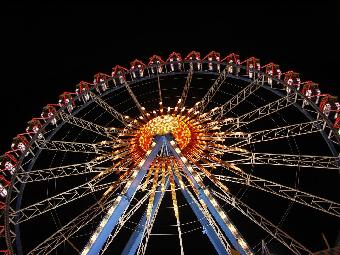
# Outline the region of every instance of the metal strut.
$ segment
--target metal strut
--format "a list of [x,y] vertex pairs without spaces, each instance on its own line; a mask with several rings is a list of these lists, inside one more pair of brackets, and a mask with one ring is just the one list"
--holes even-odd
[[190,69],[187,77],[185,85],[183,89],[181,97],[177,106],[179,107],[177,108],[181,108],[186,105],[185,104],[185,103],[188,93],[192,79],[193,69]]
[[219,89],[229,75],[227,68],[226,66],[214,82],[206,94],[200,102],[200,103],[195,106],[195,110],[200,111],[198,112],[203,112],[215,94]]
[[98,157],[91,161],[82,163],[63,166],[43,169],[25,172],[18,172],[17,175],[18,180],[23,183],[43,181],[49,180],[76,175],[80,175],[84,174],[101,172],[103,169],[94,168],[94,166],[98,165],[107,161],[112,158],[108,155]]
[[242,171],[232,171],[240,177],[233,177],[221,175],[214,175],[217,179],[230,182],[237,183],[255,188],[272,194],[289,200],[321,211],[328,214],[340,217],[340,203],[336,202],[317,196],[283,185],[258,177],[248,174]]
[[106,111],[110,114],[116,119],[121,122],[124,126],[127,126],[128,124],[128,122],[126,122],[127,117],[121,114],[121,113],[116,110],[102,99],[98,96],[92,92],[89,92],[91,97],[92,97],[94,101]]
[[102,249],[101,254],[105,254],[106,249],[107,249],[117,235],[123,227],[125,224],[144,203],[150,195],[152,191],[148,191],[132,208],[123,215],[122,216],[118,223],[116,228],[114,229],[114,233],[111,234],[106,243],[104,248]]
[[260,119],[271,114],[279,111],[297,102],[297,94],[295,93],[291,93],[286,96],[274,101],[269,103],[254,110],[244,114],[236,118],[230,119],[230,118],[226,120],[226,124],[231,126],[227,129],[229,130],[234,130],[248,124]]
[[99,125],[83,119],[67,114],[61,111],[60,113],[59,113],[62,120],[68,123],[79,127],[93,132],[109,138],[111,139],[113,138],[105,127]]
[[146,154],[144,158],[139,164],[139,168],[134,171],[130,179],[127,183],[119,196],[115,200],[115,201],[103,219],[100,224],[92,235],[89,241],[83,250],[81,254],[84,255],[97,255],[101,250],[103,246],[121,217],[128,207],[136,192],[138,187],[145,175],[153,160],[156,156],[162,145],[164,141],[164,137],[156,137],[150,149]]
[[265,130],[256,131],[251,133],[248,133],[248,137],[246,139],[231,145],[235,147],[241,147],[245,145],[250,144],[274,140],[284,138],[307,134],[321,131],[324,127],[324,120],[315,120],[313,121],[307,122],[286,126]]
[[[167,145],[169,149],[178,161],[182,166],[185,173],[190,179],[195,187],[199,192],[199,196],[204,202],[215,219],[235,249],[243,255],[249,255],[253,253],[248,245],[241,235],[236,229],[227,215],[223,211],[207,187],[206,188],[201,179],[193,170],[187,159],[183,156],[175,141],[168,136]],[[233,227],[233,229],[230,228]]]
[[104,150],[102,150],[103,146],[99,144],[82,143],[74,142],[59,141],[51,140],[36,140],[35,142],[38,148],[41,149],[72,152],[89,153],[99,154],[103,154],[108,153]]
[[131,89],[129,85],[125,79],[124,81],[124,85],[126,88],[128,92],[132,98],[141,114],[143,115],[141,116],[145,116],[145,108],[143,107],[142,106],[139,102],[137,98]]
[[[205,216],[203,212],[203,208],[199,205],[199,203],[194,197],[192,193],[186,188],[180,190],[187,201],[188,205],[190,206],[206,233],[209,239],[213,245],[216,251],[219,255],[231,254],[230,246],[227,242],[223,242],[222,238],[220,238],[220,236],[210,223]],[[178,179],[175,174],[175,181],[178,187],[179,186],[180,186]]]
[[158,68],[156,68],[157,72],[157,77],[158,89],[159,95],[160,103],[163,103],[162,99],[162,95],[160,81]]
[[237,198],[229,194],[222,194],[219,192],[213,190],[212,193],[217,197],[226,202],[235,208],[264,230],[281,243],[285,246],[295,254],[312,254],[312,252],[305,247],[268,220]]
[[262,240],[262,244],[261,242],[262,246],[262,248],[261,255],[271,255],[271,254],[267,246],[268,245],[266,245],[264,240]]
[[210,112],[208,115],[210,117],[214,115],[218,115],[217,119],[222,119],[225,115],[242,102],[257,90],[264,84],[264,76],[262,75],[256,79],[239,92],[233,97],[221,106],[219,107],[215,110]]
[[[162,189],[161,185],[158,185],[158,188],[155,195],[152,212],[151,213],[151,219],[147,220],[147,215],[145,212],[138,224],[136,228],[130,237],[122,253],[122,255],[135,255],[138,248],[142,241],[144,235],[146,231],[150,224],[147,223],[152,222],[153,222],[155,218],[156,214],[156,208],[158,208],[161,203],[164,196],[164,191],[162,191]],[[169,178],[167,178],[166,183],[165,189],[168,189],[169,185]]]
[[107,200],[102,204],[96,203],[87,209],[83,212],[54,233],[54,234],[45,240],[29,252],[28,251],[28,255],[42,255],[49,254],[65,241],[66,239],[70,237],[81,229],[86,225],[91,222],[103,211],[109,208],[110,203],[111,204],[112,200]]
[[242,157],[243,158],[227,161],[228,163],[239,164],[258,164],[273,165],[292,166],[305,167],[316,168],[331,169],[340,170],[338,163],[340,161],[340,157],[323,156],[305,155],[278,154],[268,153],[256,153],[248,152],[244,153],[238,152],[232,152]]
[[17,211],[12,213],[11,216],[16,218],[16,224],[26,221],[41,215],[53,209],[57,208],[73,201],[80,198],[98,191],[106,189],[113,185],[111,183],[99,184],[92,181],[87,182],[81,185],[58,194],[54,196],[30,205]]

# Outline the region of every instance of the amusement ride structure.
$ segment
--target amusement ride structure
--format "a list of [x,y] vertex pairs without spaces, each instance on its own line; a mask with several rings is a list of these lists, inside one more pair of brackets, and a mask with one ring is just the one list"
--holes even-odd
[[[146,64],[136,58],[129,69],[116,65],[110,75],[102,73],[95,74],[93,83],[81,81],[72,92],[64,92],[57,103],[45,106],[41,115],[29,121],[26,131],[14,137],[11,149],[1,157],[0,188],[0,232],[1,254],[83,254],[146,254],[163,244],[183,255],[190,249],[189,240],[202,240],[203,247],[207,242],[217,254],[258,254],[261,244],[274,242],[291,254],[313,254],[309,248],[282,229],[285,218],[293,206],[316,210],[335,219],[340,218],[340,203],[334,199],[303,190],[303,185],[296,181],[297,177],[316,172],[338,174],[340,161],[338,154],[340,119],[338,98],[321,92],[317,83],[300,80],[299,73],[292,71],[281,72],[279,65],[272,63],[261,65],[259,59],[253,57],[243,60],[234,52],[222,58],[219,53],[213,51],[203,58],[195,50],[183,58],[175,51],[165,60],[154,54]],[[313,150],[310,144],[317,144],[319,150]]]

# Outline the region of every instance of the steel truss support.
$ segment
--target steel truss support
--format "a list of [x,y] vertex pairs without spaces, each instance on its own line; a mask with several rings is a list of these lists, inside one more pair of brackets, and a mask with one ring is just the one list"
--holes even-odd
[[123,215],[122,216],[118,223],[116,228],[115,229],[113,234],[111,234],[104,247],[101,252],[101,254],[104,254],[106,249],[108,248],[111,243],[120,231],[125,224],[131,217],[144,203],[149,197],[151,193],[151,191],[150,191],[144,195],[132,208]]
[[45,213],[51,210],[59,207],[69,203],[80,198],[90,194],[101,190],[108,189],[113,183],[97,184],[99,183],[92,180],[88,182],[53,196],[21,209],[18,211],[12,213],[11,217],[16,218],[15,223],[18,224],[36,217]]
[[98,215],[108,209],[112,201],[110,200],[106,200],[101,204],[97,203],[93,205],[72,220],[52,235],[29,252],[28,251],[28,255],[43,255],[51,253],[55,249],[87,224],[92,222]]
[[240,147],[249,144],[274,140],[284,138],[307,134],[316,132],[320,132],[324,127],[324,120],[317,120],[313,121],[307,122],[280,127],[272,129],[257,131],[250,133],[248,133],[248,137],[244,140],[231,145],[231,146]]
[[[214,229],[213,224],[210,223],[207,218],[204,212],[202,207],[190,191],[186,188],[180,190],[187,201],[187,202],[193,211],[195,215],[201,224],[207,235],[209,239],[213,245],[216,251],[219,255],[231,254],[230,248],[228,243],[223,240],[224,236],[221,236],[224,234],[220,233],[220,229]],[[177,178],[175,175],[175,181],[178,187],[179,186],[180,186]],[[212,221],[213,220],[210,215],[210,220]]]
[[245,153],[237,153],[233,153],[239,155],[244,158],[228,161],[228,163],[241,164],[260,164],[273,165],[292,166],[305,167],[316,168],[333,169],[340,170],[338,163],[340,159],[339,157],[322,156],[304,155],[279,154],[265,153],[253,153],[249,152]]
[[83,250],[81,254],[84,255],[95,255],[99,254],[108,237],[109,237],[112,231],[118,223],[119,219],[124,213],[127,209],[137,190],[139,185],[147,172],[153,160],[157,155],[161,147],[164,142],[165,137],[156,137],[154,142],[152,143],[151,148],[146,154],[143,160],[139,164],[139,168],[135,169],[132,175],[125,186],[121,193],[115,200],[113,204],[105,216],[87,244]]
[[98,96],[92,92],[90,92],[90,95],[96,103],[106,111],[112,116],[119,121],[125,126],[128,126],[128,122],[126,122],[127,118],[116,110],[102,99]]
[[142,115],[143,116],[145,116],[145,108],[143,107],[142,106],[139,102],[137,98],[131,89],[128,83],[124,79],[124,85],[130,95],[135,103],[138,109]]
[[109,138],[111,139],[114,137],[112,136],[111,136],[107,128],[104,127],[86,120],[67,114],[66,113],[61,111],[60,113],[59,113],[62,120],[68,123],[93,132]]
[[267,246],[268,245],[266,245],[264,240],[262,240],[261,246],[262,244],[261,251],[261,255],[271,255],[271,254]]
[[184,172],[190,179],[196,189],[198,190],[200,199],[205,203],[208,209],[235,249],[243,255],[248,255],[253,254],[248,245],[244,239],[234,226],[227,215],[223,211],[207,187],[203,183],[200,177],[193,170],[187,159],[183,156],[180,150],[175,141],[168,137],[169,141],[167,139],[167,145],[169,149],[178,161],[182,166]]
[[178,107],[181,108],[184,106],[185,106],[185,104],[188,93],[192,79],[193,69],[190,69],[187,77],[185,85],[182,92],[180,100],[178,104]]
[[258,177],[245,173],[242,171],[232,171],[240,177],[234,177],[222,175],[213,175],[219,180],[237,183],[255,188],[272,194],[289,200],[321,211],[328,214],[340,217],[340,203],[336,202],[317,196],[286,186]]
[[242,102],[252,94],[264,84],[264,76],[262,75],[253,81],[224,104],[216,109],[216,110],[210,112],[208,115],[210,117],[214,115],[218,115],[217,119],[222,119],[225,115]]
[[35,142],[38,148],[41,149],[72,152],[89,153],[101,154],[108,153],[100,148],[107,147],[100,144],[81,143],[75,142],[58,141],[52,140],[36,140]]
[[230,125],[229,130],[234,130],[248,124],[260,119],[271,114],[279,111],[297,102],[297,94],[295,93],[291,93],[286,96],[278,99],[278,100],[271,102],[252,111],[242,115],[236,118],[226,120],[226,124]]
[[[135,255],[138,249],[142,243],[143,238],[145,234],[148,230],[151,231],[152,226],[157,214],[158,209],[161,203],[164,196],[164,191],[162,191],[162,189],[161,185],[159,185],[155,195],[152,210],[150,215],[150,219],[147,219],[147,215],[148,214],[144,213],[136,228],[130,237],[130,238],[125,247],[122,253],[122,255]],[[165,189],[168,189],[169,185],[169,178],[167,178],[166,183]]]
[[[105,251],[109,246],[113,240],[117,235],[125,224],[131,217],[144,203],[149,197],[152,192],[150,190],[140,199],[139,199],[137,203],[129,210],[124,214],[123,214],[118,223],[116,228],[114,229],[114,233],[110,235],[110,236],[106,243],[104,248],[102,249],[101,254],[104,254]],[[161,182],[159,180],[158,184],[159,186]],[[154,180],[149,181],[152,183],[153,181]]]
[[[162,92],[161,87],[159,73],[158,68],[156,68],[157,72],[156,70],[157,74],[157,81],[159,96],[160,103],[163,104],[162,96]],[[163,107],[163,106],[164,105],[160,106]]]
[[211,86],[206,94],[200,102],[200,103],[195,106],[195,110],[200,111],[198,112],[203,112],[216,93],[219,90],[220,86],[224,83],[226,79],[229,75],[227,68],[227,66],[220,74],[214,82],[212,86]]
[[222,193],[212,190],[212,192],[215,196],[231,205],[248,218],[268,233],[295,254],[301,255],[304,254],[312,254],[312,252],[305,247],[268,220],[234,196],[227,193],[222,194]]
[[79,175],[91,173],[97,173],[102,171],[104,169],[97,168],[93,166],[95,166],[105,162],[111,159],[111,157],[107,155],[108,156],[100,156],[88,162],[76,164],[57,167],[42,169],[25,172],[18,172],[17,177],[20,182],[25,183],[43,181],[51,180],[59,178],[71,176],[75,175]]

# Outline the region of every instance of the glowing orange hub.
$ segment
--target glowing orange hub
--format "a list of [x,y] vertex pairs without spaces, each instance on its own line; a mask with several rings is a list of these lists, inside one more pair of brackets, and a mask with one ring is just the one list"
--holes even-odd
[[155,135],[159,135],[172,134],[176,140],[178,144],[181,149],[186,147],[190,141],[191,137],[190,124],[184,122],[179,116],[165,115],[161,115],[152,119],[145,124],[140,128],[138,136],[139,136],[139,144],[141,148],[145,151],[147,151],[151,144],[152,140]]

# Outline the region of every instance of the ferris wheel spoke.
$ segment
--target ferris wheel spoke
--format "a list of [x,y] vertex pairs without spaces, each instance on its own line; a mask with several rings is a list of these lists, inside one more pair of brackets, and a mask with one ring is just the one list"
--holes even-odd
[[100,156],[90,161],[82,163],[62,166],[58,167],[48,168],[25,172],[18,172],[17,175],[18,180],[23,183],[46,181],[65,177],[85,174],[102,172],[103,170],[100,168],[93,167],[105,162],[111,159],[111,156],[107,155],[103,155],[105,156]]
[[98,96],[92,92],[90,92],[90,95],[96,103],[112,116],[119,121],[125,126],[127,127],[129,123],[128,124],[129,117],[123,115],[111,106]]
[[313,133],[322,131],[324,128],[324,120],[315,120],[313,121],[307,122],[280,127],[272,129],[257,131],[249,133],[247,138],[241,141],[231,145],[231,146],[236,147],[241,147],[245,145],[250,144],[269,141],[279,139],[291,137]]
[[264,82],[264,76],[262,75],[253,81],[224,104],[216,109],[214,109],[208,113],[207,117],[211,117],[218,114],[217,119],[221,119],[235,107],[237,106],[262,86],[263,86]]
[[220,74],[209,89],[208,91],[200,102],[200,103],[195,105],[195,110],[200,111],[198,112],[203,112],[214,96],[229,75],[227,68],[225,68]]
[[184,250],[182,236],[181,224],[180,219],[178,203],[176,193],[176,187],[175,183],[173,170],[172,170],[170,165],[168,165],[170,178],[170,184],[172,200],[174,212],[176,220],[176,223],[178,232],[180,247],[181,255],[184,255]]
[[101,204],[97,203],[93,205],[77,216],[72,220],[64,226],[58,230],[51,236],[46,239],[29,252],[28,251],[28,255],[33,255],[46,254],[50,253],[76,233],[85,226],[92,222],[92,220],[96,218],[99,214],[105,212],[108,208],[112,200],[106,200]]
[[162,97],[162,92],[161,87],[159,73],[158,68],[156,68],[157,76],[157,83],[158,87],[159,99],[161,101],[159,101],[161,105],[162,108],[163,104]]
[[87,153],[102,154],[108,153],[109,152],[102,149],[104,148],[110,148],[109,144],[113,146],[115,145],[114,143],[102,144],[92,144],[88,143],[70,142],[64,141],[50,140],[36,140],[35,142],[38,148],[42,149],[58,151],[71,152]]
[[255,188],[272,194],[289,200],[318,210],[328,214],[340,217],[340,203],[336,202],[305,192],[286,186],[258,177],[242,172],[244,171],[235,172],[234,173],[238,174],[238,177],[234,177],[222,175],[213,175],[219,180],[237,183]]
[[227,161],[228,163],[239,164],[250,164],[254,165],[259,164],[273,165],[288,166],[292,166],[316,168],[329,169],[334,169],[339,170],[338,162],[340,161],[339,157],[322,156],[306,155],[279,154],[267,153],[255,153],[249,152],[243,153],[235,152],[232,154],[236,154],[244,158]]
[[[211,212],[225,234],[234,247],[236,249],[242,254],[253,254],[249,246],[245,240],[233,224],[227,215],[222,209],[215,199],[212,195],[209,188],[206,187],[202,179],[198,173],[194,170],[189,160],[182,153],[176,142],[172,139],[168,138],[167,146],[181,165],[183,170],[185,174],[190,180],[195,188],[199,193],[200,197],[204,202],[207,206],[210,212]],[[207,170],[205,174],[208,178],[213,176],[209,174]],[[195,166],[198,162],[191,161]]]
[[131,209],[126,211],[121,218],[115,229],[113,234],[111,234],[102,251],[101,250],[101,254],[104,254],[107,249],[117,235],[125,224],[135,213],[146,201],[149,197],[151,193],[151,191],[148,191],[142,198],[138,200],[138,201]]
[[[146,192],[146,194],[140,199],[138,199],[138,201],[133,207],[129,209],[123,214],[118,223],[117,226],[114,231],[113,234],[111,234],[102,251],[101,250],[101,254],[105,254],[104,253],[117,235],[128,220],[134,215],[137,210],[141,208],[141,207],[146,201],[150,196],[151,192],[151,190],[150,190]],[[149,180],[146,182],[151,183],[153,182],[153,180]],[[160,185],[161,181],[160,182],[159,180],[158,185]],[[137,231],[137,227],[135,231]],[[142,190],[144,191],[143,187]]]
[[127,209],[135,195],[138,188],[140,188],[140,184],[147,172],[147,171],[160,150],[162,145],[164,142],[164,137],[156,137],[152,143],[149,150],[146,153],[138,165],[138,168],[133,171],[126,179],[128,179],[124,187],[120,193],[115,199],[115,201],[98,226],[92,235],[90,239],[82,251],[81,255],[94,254],[99,254],[113,229],[117,226],[119,220],[123,214]]
[[128,92],[132,98],[135,104],[142,115],[143,116],[145,116],[146,112],[145,114],[145,109],[139,102],[137,98],[131,89],[129,85],[125,79],[124,81],[124,85]]
[[92,193],[106,189],[113,186],[112,181],[111,183],[99,184],[99,180],[95,179],[95,178],[81,185],[68,190],[33,204],[12,213],[11,217],[15,217],[16,221],[15,223],[18,224],[36,217],[41,215],[51,210],[67,204],[83,197]]
[[285,96],[267,104],[263,106],[259,107],[254,110],[244,114],[236,118],[229,118],[225,120],[225,123],[230,126],[229,130],[234,130],[241,127],[249,124],[264,117],[268,116],[279,111],[288,107],[297,102],[297,94],[293,92]]
[[223,194],[214,190],[210,191],[218,198],[229,204],[240,212],[264,230],[282,244],[295,254],[312,254],[312,252],[279,228],[279,227],[274,224],[261,215],[253,209],[234,196],[229,193],[225,193]]
[[186,79],[186,83],[185,84],[182,92],[181,97],[178,102],[177,105],[178,109],[184,108],[186,100],[190,86],[192,80],[193,70],[194,69],[190,69]]
[[[201,224],[203,229],[207,234],[218,254],[223,254],[227,251],[228,254],[231,254],[231,248],[223,233],[218,225],[211,215],[207,206],[201,198],[199,203],[198,201],[190,190],[186,188],[181,188],[181,192],[185,198]],[[185,176],[188,180],[197,197],[200,198],[199,191],[196,189],[188,176]],[[181,186],[179,178],[178,179],[179,175],[175,174],[175,181],[177,186]]]
[[[150,236],[155,220],[158,214],[159,208],[165,194],[165,189],[168,189],[169,185],[169,177],[167,177],[165,183],[164,187],[158,183],[157,184],[158,186],[157,191],[152,202],[152,206],[151,211],[149,216],[147,211],[145,212],[142,218],[139,223],[139,226],[143,226],[141,230],[136,229],[123,251],[122,255],[134,254],[134,253],[131,253],[129,245],[131,246],[132,243],[135,243],[135,248],[135,254],[140,254],[145,254]],[[150,199],[153,194],[151,193]],[[162,181],[159,183],[162,184]]]
[[62,120],[66,122],[75,126],[77,126],[83,129],[88,130],[94,133],[96,133],[109,138],[111,139],[114,138],[108,128],[104,127],[81,118],[75,117],[71,115],[67,114],[63,112],[60,112],[60,116]]
[[[142,227],[140,231],[133,233],[124,249],[122,254],[126,255],[129,254],[131,249],[133,249],[132,254],[145,254],[147,248],[148,242],[153,226],[155,220],[157,215],[159,206],[163,198],[165,191],[169,185],[169,177],[167,177],[165,182],[165,162],[157,162],[157,167],[155,167],[150,197],[148,202],[147,209],[139,223]],[[162,174],[160,184],[159,183],[160,170],[162,170]]]

